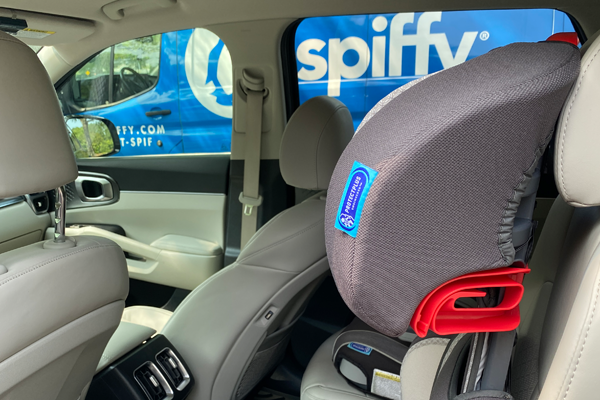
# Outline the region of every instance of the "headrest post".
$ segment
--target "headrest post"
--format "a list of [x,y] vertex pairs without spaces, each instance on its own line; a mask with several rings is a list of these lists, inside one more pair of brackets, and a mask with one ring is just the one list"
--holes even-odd
[[64,186],[59,186],[55,191],[55,224],[54,243],[64,243],[66,240],[65,231],[66,227],[65,218],[65,193]]

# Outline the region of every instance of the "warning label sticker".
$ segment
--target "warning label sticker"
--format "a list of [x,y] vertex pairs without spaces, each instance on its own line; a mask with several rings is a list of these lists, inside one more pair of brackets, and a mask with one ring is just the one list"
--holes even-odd
[[24,28],[24,29],[17,31],[17,32],[15,36],[20,38],[35,39],[42,39],[53,34],[55,34],[55,32],[51,31],[47,31],[39,30],[28,28]]
[[390,399],[397,400],[401,400],[401,395],[400,376],[395,374],[377,369],[374,369],[372,383],[371,388],[371,392],[377,395]]

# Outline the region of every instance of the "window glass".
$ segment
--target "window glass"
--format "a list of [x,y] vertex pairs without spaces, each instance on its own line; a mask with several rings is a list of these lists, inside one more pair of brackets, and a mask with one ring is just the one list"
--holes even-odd
[[[233,104],[232,64],[229,50],[216,34],[206,29],[199,28],[161,34],[127,41],[107,48],[77,70],[58,88],[57,92],[65,116],[86,115],[107,119],[115,125],[120,142],[120,151],[112,156],[164,155],[169,154],[230,152],[231,146]],[[88,137],[77,131],[72,134],[75,149],[82,149],[78,154],[89,154]]]
[[300,103],[320,94],[336,97],[346,104],[351,111],[356,128],[370,109],[380,100],[395,89],[419,77],[456,65],[487,52],[494,48],[517,42],[530,42],[543,41],[556,32],[574,32],[573,26],[567,15],[559,11],[543,9],[539,10],[504,10],[409,13],[309,18],[302,21],[296,31],[295,41]]

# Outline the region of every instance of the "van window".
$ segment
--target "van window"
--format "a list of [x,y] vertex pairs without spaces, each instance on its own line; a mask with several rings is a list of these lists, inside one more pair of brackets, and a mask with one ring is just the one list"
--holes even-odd
[[67,85],[72,91],[72,101],[69,105],[82,109],[102,106],[110,103],[109,90],[109,80],[111,60],[111,48],[107,48],[96,56],[81,68],[70,81]]
[[[65,101],[65,105],[74,110],[82,110],[97,107],[107,106],[146,91],[155,85],[158,79],[160,52],[160,35],[154,35],[121,43],[103,50],[76,72],[64,86],[61,100]],[[70,96],[65,96],[66,92]]]
[[114,93],[113,102],[117,102],[129,97],[134,96],[147,90],[154,86],[158,80],[159,72],[160,48],[160,42],[161,34],[152,36],[136,39],[121,43],[114,46],[113,64],[114,84]]
[[121,144],[121,150],[115,156],[160,155],[168,154],[229,152],[231,148],[232,120],[232,67],[230,53],[218,36],[206,29],[191,29],[182,31],[171,32],[135,39],[114,45],[102,51],[73,73],[57,90],[64,115],[90,115],[105,118],[115,125]]
[[517,42],[530,42],[543,41],[556,32],[573,32],[574,28],[568,16],[560,11],[544,9],[534,10],[504,10],[408,13],[306,18],[296,29],[295,44],[300,104],[315,96],[326,95],[338,98],[347,105],[352,114],[356,129],[370,108],[395,89],[419,77],[456,65],[487,52],[494,48]]

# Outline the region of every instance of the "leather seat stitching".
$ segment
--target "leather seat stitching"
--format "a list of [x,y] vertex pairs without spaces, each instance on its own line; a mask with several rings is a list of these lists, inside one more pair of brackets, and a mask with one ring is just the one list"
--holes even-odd
[[354,398],[363,399],[368,399],[368,397],[367,396],[363,396],[343,390],[330,388],[321,384],[317,384],[304,388],[303,393],[316,399],[323,400],[329,400],[329,399],[318,396],[313,393],[307,393],[308,390],[312,388],[318,388],[335,393],[338,393],[354,397]]
[[589,317],[589,321],[587,325],[585,337],[580,349],[579,348],[579,353],[576,364],[568,384],[567,389],[563,397],[563,400],[567,398],[569,391],[582,356],[585,345],[587,341],[593,320],[595,315],[597,303],[598,298],[600,294],[600,283],[596,278],[596,290],[591,316]]
[[560,168],[561,182],[564,192],[565,200],[569,201],[568,194],[564,179],[564,147],[565,139],[567,135],[567,128],[573,105],[578,95],[585,76],[589,68],[600,51],[600,45],[589,62],[585,69],[580,78],[572,99],[569,104],[569,108],[565,122],[565,126],[562,134],[560,150],[561,150],[560,163]]
[[73,255],[84,252],[88,250],[95,249],[104,248],[119,247],[115,245],[100,245],[98,246],[92,246],[73,252],[60,256],[37,265],[33,267],[26,271],[20,273],[2,282],[0,282],[0,286],[2,286],[9,282],[14,280],[36,270],[44,266],[64,258],[67,258]]
[[292,235],[282,239],[260,250],[250,254],[237,262],[242,264],[242,262],[262,253],[270,249],[286,242],[324,223],[324,217],[316,222],[301,230],[297,232]]

